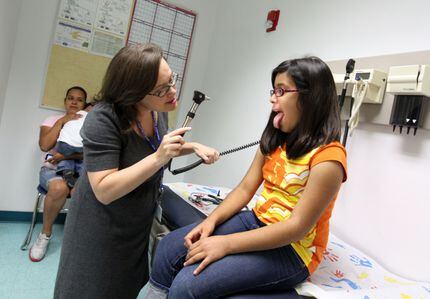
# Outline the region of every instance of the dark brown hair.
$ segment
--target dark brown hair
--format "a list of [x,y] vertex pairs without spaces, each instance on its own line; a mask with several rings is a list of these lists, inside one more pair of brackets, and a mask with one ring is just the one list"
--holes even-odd
[[293,159],[297,158],[309,152],[316,147],[335,141],[339,141],[340,137],[340,116],[335,85],[332,74],[328,66],[320,59],[316,57],[307,57],[299,59],[287,60],[278,65],[272,72],[272,86],[274,87],[276,76],[281,73],[287,73],[293,80],[300,91],[298,99],[299,110],[301,111],[301,117],[297,125],[291,132],[287,133],[281,131],[273,126],[273,120],[276,114],[272,112],[261,139],[260,148],[263,154],[267,155],[276,150],[276,148],[285,144],[288,158]]
[[135,104],[142,100],[155,86],[157,81],[160,63],[163,56],[162,50],[159,46],[152,44],[135,44],[124,47],[114,56],[109,65],[104,78],[101,90],[97,96],[97,101],[109,103],[113,105],[113,109],[119,119],[122,130],[126,131],[131,128],[131,123],[136,119],[137,115]]
[[66,100],[68,95],[71,90],[80,90],[84,95],[84,103],[86,103],[87,97],[87,93],[85,89],[79,86],[72,86],[74,87],[70,87],[66,92],[66,94],[64,100],[65,102]]

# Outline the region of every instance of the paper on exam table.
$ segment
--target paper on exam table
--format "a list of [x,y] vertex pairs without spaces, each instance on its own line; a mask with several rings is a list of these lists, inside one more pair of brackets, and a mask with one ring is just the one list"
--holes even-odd
[[417,298],[418,299],[430,298],[430,283],[408,280],[400,277],[386,270],[372,259],[353,247],[347,244],[332,234],[330,234],[329,241],[326,252],[324,253],[323,260],[315,273],[305,282],[296,287],[299,294],[311,296],[324,299],[328,298],[332,299],[357,298],[363,299],[384,298],[390,299],[394,298],[407,299]]
[[[168,187],[179,196],[184,199],[184,201],[200,211],[207,216],[214,210],[216,209],[217,205],[210,203],[206,203],[203,205],[198,205],[189,200],[190,194],[195,193],[201,193],[210,194],[219,197],[223,199],[233,190],[225,187],[212,186],[208,186],[188,183],[180,182],[175,183],[167,183],[163,184]],[[252,209],[255,205],[258,195],[255,195],[247,205],[249,209]]]

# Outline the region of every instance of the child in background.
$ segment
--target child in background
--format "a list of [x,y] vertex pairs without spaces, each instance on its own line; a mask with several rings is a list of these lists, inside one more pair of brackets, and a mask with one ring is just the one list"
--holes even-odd
[[[78,154],[82,155],[83,153],[82,137],[80,135],[80,131],[85,120],[87,113],[92,109],[93,103],[86,103],[84,110],[78,111],[77,114],[82,116],[81,117],[70,121],[65,124],[61,130],[55,147],[55,151],[66,157],[69,157]],[[58,162],[56,172],[63,177],[69,187],[73,188],[77,175],[81,174],[83,164],[83,160],[69,159],[64,159]]]

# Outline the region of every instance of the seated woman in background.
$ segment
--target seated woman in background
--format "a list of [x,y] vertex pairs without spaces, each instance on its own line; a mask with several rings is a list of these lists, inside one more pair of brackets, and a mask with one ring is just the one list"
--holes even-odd
[[[216,298],[247,290],[286,290],[305,280],[318,267],[327,244],[329,233],[329,220],[339,188],[346,179],[346,151],[339,142],[340,132],[340,118],[335,86],[331,72],[326,63],[315,57],[284,61],[272,71],[272,88],[270,92],[272,109],[268,123],[262,135],[260,146],[247,173],[241,182],[226,198],[219,207],[200,224],[193,224],[177,230],[164,237],[157,248],[147,298],[206,298]],[[242,211],[263,182],[262,197],[251,211]]]
[[54,150],[61,131],[64,126],[71,121],[80,119],[82,116],[77,113],[84,108],[87,96],[86,90],[79,86],[73,86],[67,90],[64,102],[65,110],[65,114],[51,116],[44,120],[40,127],[39,142],[40,149],[44,152],[48,152],[45,157],[45,162],[40,171],[39,178],[39,185],[47,191],[44,202],[43,223],[43,227],[41,232],[29,252],[30,261],[37,262],[43,259],[46,253],[52,233],[52,226],[56,218],[64,204],[67,196],[71,189],[61,175],[57,174],[57,164],[66,158],[78,160],[82,161],[82,154],[74,154],[73,156],[67,157],[59,153]]

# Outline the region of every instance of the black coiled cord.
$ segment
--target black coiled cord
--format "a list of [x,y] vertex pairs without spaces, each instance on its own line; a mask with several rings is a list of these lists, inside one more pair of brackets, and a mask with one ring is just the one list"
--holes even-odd
[[248,144],[243,145],[232,149],[224,151],[220,153],[220,156],[222,156],[233,153],[237,151],[239,151],[245,149],[249,147],[251,147],[260,143],[260,141],[256,141]]
[[[255,141],[235,148],[224,151],[220,153],[220,156],[222,156],[236,152],[256,145],[260,143],[260,141]],[[198,166],[204,162],[203,158],[189,165],[175,170],[171,170],[171,173],[174,175],[184,172],[188,171]]]

